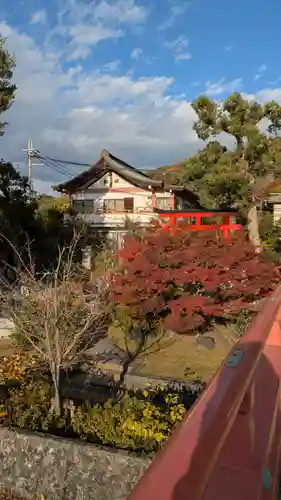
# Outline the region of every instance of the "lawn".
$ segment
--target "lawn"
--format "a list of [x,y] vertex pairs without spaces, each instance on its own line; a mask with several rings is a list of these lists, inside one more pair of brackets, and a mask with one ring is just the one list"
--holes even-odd
[[[236,331],[230,327],[228,328],[218,327],[211,333],[216,343],[215,348],[211,350],[199,345],[194,335],[181,335],[173,333],[163,335],[158,339],[150,344],[135,360],[131,365],[135,374],[158,378],[169,378],[181,380],[191,380],[200,379],[206,382],[212,377],[228,354],[236,339]],[[109,335],[117,345],[123,349],[126,349],[124,335],[121,330],[112,326],[109,330]],[[130,342],[129,348],[130,352],[133,346]]]
[[[199,345],[194,335],[181,335],[173,333],[167,334],[153,340],[135,360],[131,365],[132,372],[139,375],[158,378],[168,378],[182,380],[191,380],[200,379],[204,381],[208,381],[216,371],[229,352],[236,339],[236,333],[234,329],[230,328],[217,327],[211,334],[215,339],[216,343],[215,348],[211,350]],[[109,335],[116,345],[117,345],[126,351],[124,335],[120,329],[113,326],[109,328]],[[15,352],[15,348],[12,344],[9,338],[0,338],[0,357],[9,357]],[[131,342],[127,348],[131,351],[135,344]]]

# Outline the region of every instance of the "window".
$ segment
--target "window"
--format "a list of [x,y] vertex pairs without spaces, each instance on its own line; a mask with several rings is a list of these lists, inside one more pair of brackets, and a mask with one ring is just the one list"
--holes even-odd
[[113,199],[107,199],[109,200],[104,200],[104,210],[109,212],[122,211],[120,212],[124,211],[124,200],[120,199],[115,200]]
[[78,213],[93,213],[94,200],[74,200],[72,204],[72,208]]
[[127,198],[123,199],[115,199],[117,200],[112,199],[104,200],[104,211],[109,212],[132,212],[134,209],[134,198]]
[[103,199],[99,198],[94,201],[94,212],[97,213],[102,213],[104,210],[104,203]]
[[170,209],[170,201],[169,197],[161,197],[163,198],[156,197],[156,208],[164,210]]
[[84,213],[93,213],[93,204],[94,206],[93,200],[84,200]]
[[73,200],[72,207],[75,211],[79,213],[83,213],[83,200]]
[[134,198],[125,198],[124,201],[124,207],[126,212],[133,212],[134,210]]

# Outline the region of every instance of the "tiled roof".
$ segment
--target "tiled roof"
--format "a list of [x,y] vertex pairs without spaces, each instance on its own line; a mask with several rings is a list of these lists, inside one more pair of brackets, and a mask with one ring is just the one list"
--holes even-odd
[[148,186],[159,188],[163,187],[163,181],[155,180],[151,178],[147,175],[109,153],[107,150],[103,150],[99,161],[87,170],[78,175],[69,181],[54,187],[57,191],[64,192],[73,192],[82,188],[86,188],[91,184],[95,182],[105,175],[108,171],[113,171],[136,186],[143,188],[148,188]]

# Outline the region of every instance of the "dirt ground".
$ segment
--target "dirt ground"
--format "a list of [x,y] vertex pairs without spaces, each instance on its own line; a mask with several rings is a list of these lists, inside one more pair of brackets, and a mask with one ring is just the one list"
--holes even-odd
[[[15,351],[15,349],[11,342],[9,338],[0,338],[0,357],[7,356],[8,356],[14,353]],[[1,496],[0,499],[1,500]]]
[[[4,490],[0,490],[0,500],[24,500],[24,498],[15,494],[10,491]],[[37,499],[40,500],[45,500],[43,496]],[[38,500],[36,499],[35,499],[33,500]]]

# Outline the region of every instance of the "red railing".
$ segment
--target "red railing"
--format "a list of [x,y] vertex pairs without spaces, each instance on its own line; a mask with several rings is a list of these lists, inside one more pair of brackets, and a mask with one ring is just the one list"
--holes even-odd
[[281,422],[280,400],[281,358],[281,286],[265,302],[263,308],[221,367],[207,388],[164,447],[157,455],[131,495],[129,500],[276,500],[279,482]]
[[[228,238],[231,232],[242,228],[242,225],[230,221],[231,217],[237,218],[240,214],[234,211],[230,212],[205,210],[178,210],[159,210],[155,209],[155,211],[160,218],[161,219],[168,219],[168,221],[162,225],[163,229],[168,230],[170,229],[177,230],[200,231],[205,230],[222,230],[226,238]],[[202,219],[210,218],[215,216],[222,218],[222,223],[204,223]],[[186,225],[181,222],[186,219]],[[190,223],[189,220],[194,220],[194,223]],[[179,225],[179,220],[182,224]]]

